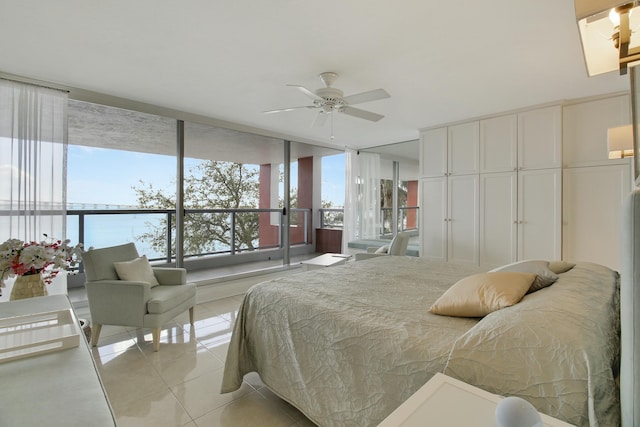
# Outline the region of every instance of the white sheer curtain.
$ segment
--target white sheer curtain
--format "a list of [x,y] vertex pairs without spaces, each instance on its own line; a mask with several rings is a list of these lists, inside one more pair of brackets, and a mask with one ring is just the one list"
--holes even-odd
[[67,110],[68,94],[61,91],[0,79],[0,243],[10,238],[14,238],[29,241],[40,241],[45,239],[44,234],[56,239],[64,239],[66,232],[66,178],[67,144]]
[[346,153],[346,167],[344,221],[342,245],[342,253],[348,253],[348,242],[359,239],[378,239],[380,234],[380,156],[374,153],[358,152],[347,148]]

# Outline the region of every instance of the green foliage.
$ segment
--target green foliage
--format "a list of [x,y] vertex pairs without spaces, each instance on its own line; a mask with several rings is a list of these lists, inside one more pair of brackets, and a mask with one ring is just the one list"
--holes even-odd
[[[240,164],[210,160],[199,164],[187,172],[184,179],[184,207],[189,210],[208,209],[247,209],[258,208],[259,186],[259,170]],[[184,249],[186,254],[195,254],[208,253],[224,250],[231,246],[231,218],[229,213],[222,212],[195,213],[185,216]],[[147,209],[175,209],[175,193],[167,194],[140,180],[140,187],[132,187],[137,195],[139,208]],[[237,249],[253,249],[258,236],[258,213],[242,213],[235,216],[235,244]],[[166,247],[166,236],[167,222],[165,218],[159,225],[148,223],[148,232],[137,237],[147,242],[156,250],[163,252]],[[175,236],[175,219],[170,225]],[[172,244],[172,253],[175,254],[175,240]]]
[[[339,207],[340,211],[329,211],[324,213],[324,226],[328,228],[342,228],[344,225],[344,209]],[[321,207],[325,209],[330,209],[334,208],[332,201],[321,201]]]

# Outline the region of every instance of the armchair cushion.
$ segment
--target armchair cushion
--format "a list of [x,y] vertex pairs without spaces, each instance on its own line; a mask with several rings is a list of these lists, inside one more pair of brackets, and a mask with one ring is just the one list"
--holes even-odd
[[151,314],[161,314],[166,312],[177,305],[196,296],[196,284],[185,284],[178,286],[157,286],[151,289],[151,298],[147,303],[147,312]]
[[115,262],[114,267],[120,280],[149,283],[153,287],[158,286],[159,283],[145,254],[143,256],[127,261]]

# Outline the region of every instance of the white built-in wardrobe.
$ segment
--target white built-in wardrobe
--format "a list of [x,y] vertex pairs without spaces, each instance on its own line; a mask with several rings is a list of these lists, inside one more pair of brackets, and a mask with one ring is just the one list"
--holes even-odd
[[442,261],[479,265],[489,268],[525,259],[569,260],[598,262],[615,269],[619,269],[619,218],[622,199],[631,189],[630,159],[608,160],[606,129],[627,124],[631,122],[629,96],[624,94],[542,107],[424,130],[421,134],[420,195],[420,213],[421,256]]

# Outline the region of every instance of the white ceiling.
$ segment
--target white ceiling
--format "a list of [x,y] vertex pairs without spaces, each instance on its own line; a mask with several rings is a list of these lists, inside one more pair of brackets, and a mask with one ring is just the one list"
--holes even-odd
[[[629,78],[612,73],[588,79],[583,60],[572,0],[487,0],[483,1],[377,0],[187,0],[111,0],[107,1],[65,0],[0,0],[0,72],[88,90],[263,129],[268,134],[331,145],[360,148],[416,139],[420,128],[556,101],[629,90]],[[348,95],[379,88],[387,89],[391,98],[357,106],[386,116],[377,123],[339,114],[334,121],[335,140],[331,140],[330,123],[322,128],[311,128],[315,111],[304,110],[264,115],[264,110],[309,104],[308,97],[285,84],[299,84],[313,90],[322,86],[317,74],[329,70],[341,75],[334,85]]]

